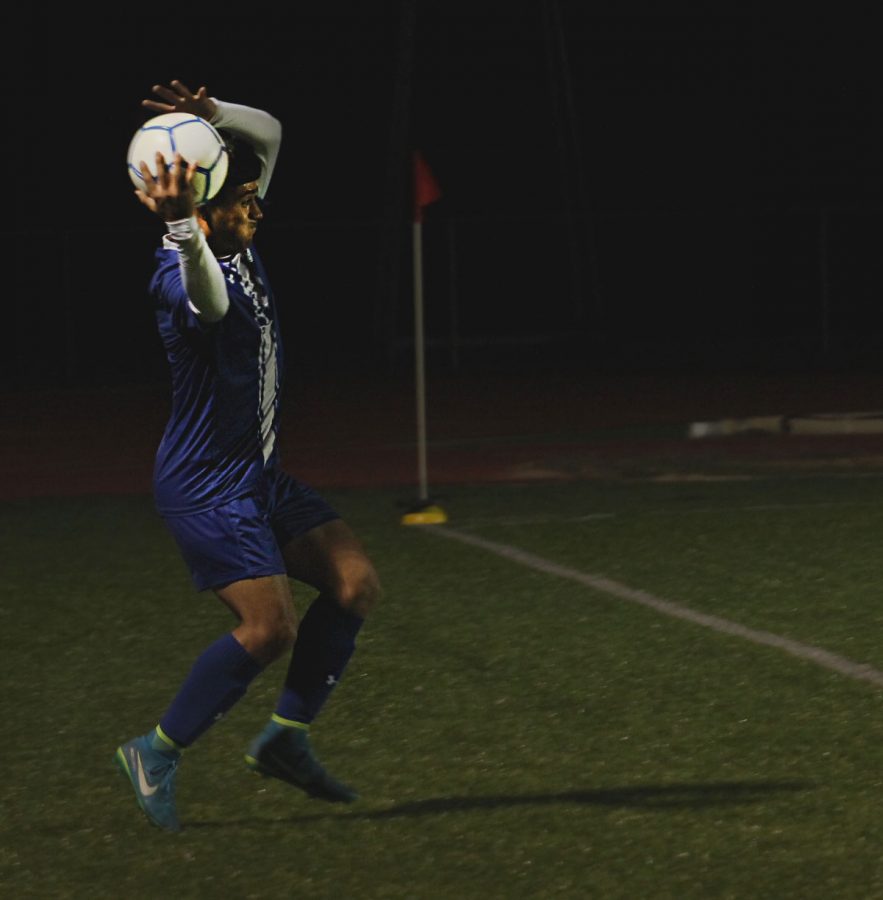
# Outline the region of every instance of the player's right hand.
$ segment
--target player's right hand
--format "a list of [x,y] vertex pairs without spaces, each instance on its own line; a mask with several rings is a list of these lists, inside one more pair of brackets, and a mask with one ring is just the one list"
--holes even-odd
[[142,100],[142,106],[159,113],[183,112],[199,116],[208,121],[212,119],[217,111],[217,106],[214,100],[209,96],[205,86],[200,87],[195,94],[180,80],[175,79],[170,82],[170,88],[162,85],[154,85],[152,90],[162,101],[150,98]]
[[176,154],[171,166],[167,167],[162,153],[157,152],[155,158],[157,173],[155,178],[145,161],[141,161],[139,166],[144,182],[144,188],[135,190],[136,196],[146,207],[166,221],[177,221],[189,218],[194,214],[195,208],[192,181],[197,168],[195,163],[186,165],[180,153]]

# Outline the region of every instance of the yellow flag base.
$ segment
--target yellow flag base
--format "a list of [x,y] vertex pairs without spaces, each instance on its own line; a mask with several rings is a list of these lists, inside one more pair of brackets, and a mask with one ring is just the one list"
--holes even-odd
[[447,515],[442,508],[436,505],[427,505],[425,507],[409,512],[402,516],[401,524],[406,525],[433,525],[446,523],[448,519]]

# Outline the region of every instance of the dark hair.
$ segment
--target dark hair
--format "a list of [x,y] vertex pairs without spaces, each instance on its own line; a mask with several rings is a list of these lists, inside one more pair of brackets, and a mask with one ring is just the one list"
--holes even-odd
[[220,129],[219,132],[224,140],[228,156],[228,170],[222,187],[212,200],[207,201],[204,205],[209,206],[223,202],[230,189],[259,180],[262,173],[262,164],[252,145],[240,137],[227,130]]

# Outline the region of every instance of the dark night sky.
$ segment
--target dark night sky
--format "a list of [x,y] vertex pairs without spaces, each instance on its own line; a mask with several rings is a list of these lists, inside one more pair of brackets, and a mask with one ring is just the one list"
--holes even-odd
[[[803,15],[799,22],[740,14],[622,12],[581,1],[417,2],[407,131],[394,138],[402,2],[330,2],[249,8],[250,20],[180,11],[163,23],[135,22],[130,12],[103,13],[97,29],[80,7],[68,22],[38,13],[18,30],[20,54],[7,76],[19,139],[4,142],[18,192],[13,233],[37,229],[57,243],[61,234],[107,237],[108,269],[130,295],[142,276],[121,246],[149,242],[150,216],[133,201],[123,162],[128,139],[145,116],[138,104],[152,83],[177,77],[225,99],[266,107],[284,121],[284,146],[269,199],[275,202],[262,240],[277,287],[314,299],[302,325],[323,341],[342,310],[353,314],[352,342],[365,333],[407,333],[404,290],[389,289],[380,221],[391,212],[390,149],[419,146],[445,191],[426,228],[431,300],[449,302],[445,223],[456,223],[463,334],[559,332],[579,327],[614,337],[628,331],[666,339],[687,335],[781,338],[818,314],[817,213],[822,206],[872,217],[881,206],[881,68],[869,24]],[[880,279],[873,249],[880,223],[841,218],[832,229],[832,263],[842,329],[866,330],[883,325],[873,318]],[[582,295],[589,295],[584,229],[569,230],[565,216],[593,216],[601,300],[590,315],[571,298],[574,253],[581,261]],[[551,72],[546,10],[559,10],[572,94],[563,92],[560,67]],[[296,273],[279,272],[274,236],[303,250]],[[27,288],[57,298],[49,272]],[[403,249],[398,271],[400,286],[410,277]]]
[[[100,36],[90,36],[81,17],[69,30],[57,21],[29,33],[33,54],[23,65],[36,130],[58,121],[83,138],[71,152],[80,164],[123,147],[142,116],[137,104],[152,82],[178,77],[195,85],[205,83],[216,96],[271,108],[286,125],[286,141],[277,190],[287,206],[306,218],[373,217],[383,209],[396,71],[401,3],[325,3],[266,12],[257,23],[237,25],[225,18],[213,23],[188,12],[180,13],[179,35],[167,27],[133,27],[129,14],[101,24]],[[734,184],[746,176],[752,150],[755,49],[754,27],[746,16],[587,15],[584,2],[560,2],[580,151],[593,201],[608,209],[675,205],[708,199],[702,185],[714,181],[714,195],[731,202],[745,193]],[[561,209],[558,152],[542,1],[502,3],[417,3],[410,127],[411,141],[423,147],[444,185],[447,199],[457,213]],[[106,203],[123,204],[124,187],[101,179]],[[53,194],[48,183],[37,195],[43,203]],[[37,153],[31,164],[43,168],[47,161]]]
[[[735,14],[606,14],[578,0],[559,0],[582,161],[594,201],[605,208],[746,201],[745,190],[809,199],[836,181],[842,200],[862,193],[860,175],[874,173],[880,154],[880,66],[862,23],[806,17],[795,23]],[[32,128],[45,134],[57,122],[82,138],[71,151],[78,162],[114,152],[143,117],[137,104],[152,82],[176,77],[207,85],[215,95],[271,108],[286,124],[284,198],[312,216],[371,216],[382,208],[397,61],[401,2],[332,2],[270,7],[251,25],[182,11],[177,28],[134,26],[130,14],[104,15],[96,35],[80,12],[70,25],[56,19],[25,31],[23,44],[30,49],[14,66]],[[509,0],[505,3],[417,2],[409,133],[431,158],[457,211],[559,208],[556,136],[542,0]],[[32,164],[43,168],[48,162],[37,146]],[[118,202],[111,180],[101,186]]]

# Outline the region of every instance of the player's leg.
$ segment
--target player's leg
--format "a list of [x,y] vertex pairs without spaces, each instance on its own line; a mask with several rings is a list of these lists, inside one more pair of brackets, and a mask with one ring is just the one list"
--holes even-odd
[[180,517],[168,523],[180,547],[199,591],[213,586],[217,595],[234,613],[240,622],[234,631],[219,638],[201,653],[155,730],[118,747],[117,762],[132,782],[138,801],[152,822],[168,830],[179,830],[174,801],[174,782],[181,751],[192,743],[238,701],[263,667],[290,647],[295,636],[295,620],[284,563],[264,511],[254,498],[245,498],[196,516]]
[[[316,492],[281,473],[274,481],[272,512],[275,532],[290,576],[315,588],[320,593],[303,617],[282,692],[274,716],[249,750],[247,761],[254,768],[276,776],[327,800],[348,802],[356,798],[355,792],[328,776],[313,755],[308,736],[309,727],[340,678],[355,648],[355,640],[366,615],[377,601],[380,591],[377,576],[358,539],[332,508]],[[276,748],[276,756],[286,756],[292,765],[284,769],[269,762],[270,748]],[[306,782],[290,777],[290,770],[299,766],[310,774]]]
[[282,549],[289,575],[319,591],[303,618],[276,713],[287,720],[308,724],[314,720],[339,681],[355,649],[355,642],[364,620],[380,599],[380,586],[378,576],[361,543],[348,525],[340,518],[323,524],[298,537],[290,539]]
[[159,724],[160,731],[178,747],[188,747],[231,708],[245,693],[249,684],[265,666],[289,650],[295,640],[296,624],[288,581],[285,575],[272,575],[238,581],[215,589],[215,593],[233,612],[239,620],[239,625],[209,646],[197,660]]
[[333,802],[350,802],[358,798],[356,792],[327,773],[314,755],[309,737],[310,725],[339,680],[355,648],[355,640],[364,619],[379,597],[379,586],[376,574],[356,537],[345,523],[338,519],[323,524],[286,543],[283,554],[292,576],[320,590],[301,622],[283,690],[271,720],[249,749],[246,759],[251,769],[292,783],[310,795]]
[[165,830],[179,831],[175,802],[175,779],[181,751],[190,745],[229,710],[245,693],[249,684],[264,667],[292,646],[295,633],[295,623],[287,577],[282,574],[239,581],[215,590],[217,594],[239,619],[237,628],[211,644],[199,657],[154,731],[136,738],[118,748],[116,758],[119,766],[132,782],[139,804],[152,822]]

